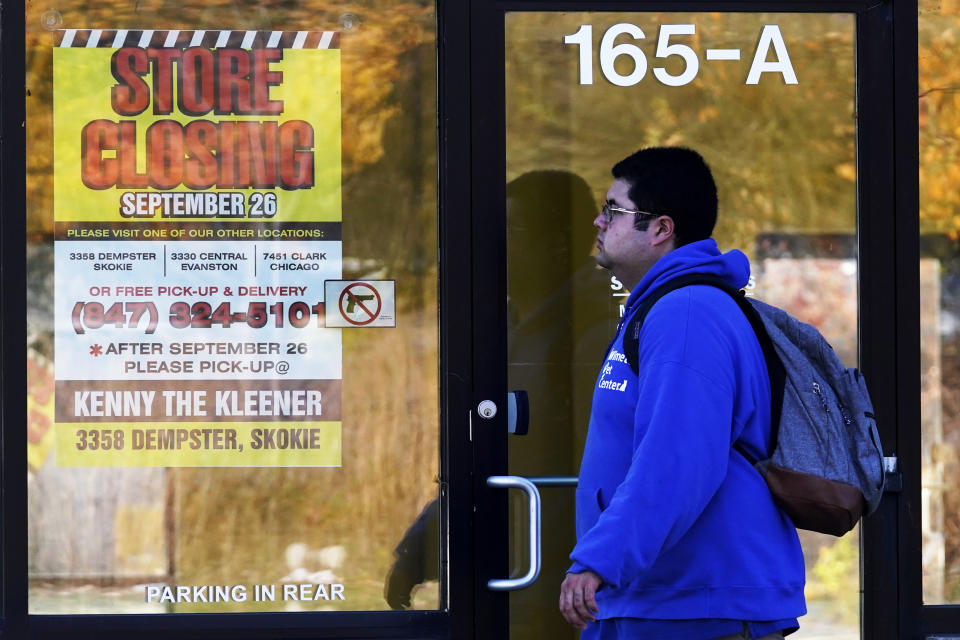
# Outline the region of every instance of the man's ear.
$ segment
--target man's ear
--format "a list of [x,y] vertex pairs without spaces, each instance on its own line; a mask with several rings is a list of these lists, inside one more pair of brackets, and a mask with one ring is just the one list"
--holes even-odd
[[651,221],[654,231],[653,244],[658,245],[675,239],[675,224],[670,216],[661,216]]

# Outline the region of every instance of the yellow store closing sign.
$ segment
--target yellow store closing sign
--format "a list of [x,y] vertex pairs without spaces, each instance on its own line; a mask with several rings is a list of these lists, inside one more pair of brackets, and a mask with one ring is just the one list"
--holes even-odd
[[54,51],[55,399],[56,464],[63,466],[340,466],[341,329],[325,327],[324,281],[342,277],[339,36],[335,32],[90,30],[66,30]]

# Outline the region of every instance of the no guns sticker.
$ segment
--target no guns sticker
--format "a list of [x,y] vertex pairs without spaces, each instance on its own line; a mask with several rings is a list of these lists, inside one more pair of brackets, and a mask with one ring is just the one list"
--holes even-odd
[[356,328],[365,327],[396,327],[395,300],[395,280],[365,280],[361,281],[325,280],[326,320],[326,327]]

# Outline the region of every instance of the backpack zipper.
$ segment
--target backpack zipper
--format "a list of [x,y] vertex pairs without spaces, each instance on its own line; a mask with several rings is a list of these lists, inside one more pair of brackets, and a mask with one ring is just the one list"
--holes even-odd
[[813,381],[812,386],[814,394],[817,396],[823,408],[826,412],[830,412],[830,408],[827,402],[822,393],[820,385],[815,381]]

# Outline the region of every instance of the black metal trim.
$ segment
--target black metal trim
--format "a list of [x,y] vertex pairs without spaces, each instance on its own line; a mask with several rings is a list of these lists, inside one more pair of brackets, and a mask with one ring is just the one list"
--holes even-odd
[[475,514],[474,551],[478,570],[475,575],[476,610],[473,638],[495,639],[509,638],[509,593],[487,589],[487,580],[508,577],[509,571],[507,491],[486,486],[487,476],[505,474],[507,469],[506,282],[505,157],[504,33],[503,14],[487,2],[473,1],[471,5],[470,40],[470,131],[473,292],[473,407],[483,400],[492,399],[500,409],[492,419],[481,419],[474,411],[473,422]]
[[52,616],[42,615],[29,616],[29,633],[10,637],[23,638],[65,639],[81,637],[112,638],[128,638],[132,636],[146,640],[167,640],[173,634],[182,639],[232,638],[309,638],[328,639],[351,638],[417,638],[448,638],[449,614],[435,611],[414,611],[398,612],[377,612],[274,613],[119,615]]
[[922,618],[918,631],[903,637],[918,640],[929,635],[945,636],[953,639],[960,630],[959,619],[960,621],[960,605],[940,605],[923,607]]
[[0,461],[2,468],[2,560],[3,582],[2,586],[4,637],[20,638],[26,627],[27,592],[27,518],[26,411],[27,397],[26,368],[26,212],[25,52],[24,4],[3,2],[0,6],[2,75],[0,98],[2,105],[2,134],[0,142],[0,236],[2,243],[0,262],[0,299],[3,303],[0,333],[2,344],[2,365],[0,369],[0,385],[2,389],[2,454]]
[[23,5],[0,4],[2,132],[0,136],[0,208],[0,298],[5,302],[0,316],[2,408],[2,591],[4,637],[59,637],[95,633],[100,637],[182,637],[187,624],[200,637],[266,637],[273,631],[288,637],[507,637],[507,595],[487,591],[486,579],[506,575],[506,496],[483,487],[486,474],[506,470],[505,431],[500,418],[481,422],[474,413],[471,443],[469,415],[479,400],[505,393],[503,320],[504,262],[503,20],[506,10],[854,12],[857,16],[859,218],[861,365],[870,378],[887,453],[896,452],[905,475],[904,493],[885,497],[878,514],[863,522],[863,638],[911,638],[960,630],[960,606],[923,606],[920,557],[919,326],[918,259],[917,0],[812,0],[709,2],[682,1],[438,0],[440,174],[441,472],[442,545],[448,550],[443,599],[450,612],[370,612],[311,614],[176,614],[160,616],[32,616],[27,630],[26,435],[25,261],[25,142]]
[[471,115],[469,3],[458,0],[438,0],[438,82],[440,262],[441,402],[442,425],[441,488],[446,498],[441,504],[441,521],[447,527],[440,546],[447,545],[448,553],[444,556],[449,564],[440,570],[447,578],[447,603],[452,615],[450,622],[451,638],[472,638],[475,616],[477,558],[475,554],[473,459],[470,417],[473,404],[473,345],[469,337],[474,334],[471,227],[471,168],[469,123]]
[[[894,61],[892,3],[884,2],[858,15],[857,32],[858,198],[860,351],[860,365],[870,383],[878,426],[886,455],[902,451],[902,437],[897,428],[904,381],[898,375],[900,352],[890,347],[897,344],[899,319],[897,309],[905,309],[899,297],[902,288],[889,286],[897,277],[898,260],[891,260],[897,249],[895,195],[894,135],[895,125],[893,85]],[[902,623],[899,603],[900,568],[889,558],[896,553],[898,541],[897,527],[901,495],[886,494],[877,513],[862,522],[861,555],[863,614],[861,620],[861,637],[881,640],[899,638]]]
[[601,11],[642,12],[652,11],[701,12],[722,12],[726,13],[741,12],[812,13],[859,13],[867,11],[889,0],[739,0],[710,2],[701,0],[527,0],[484,0],[491,10],[504,12],[511,11]]

